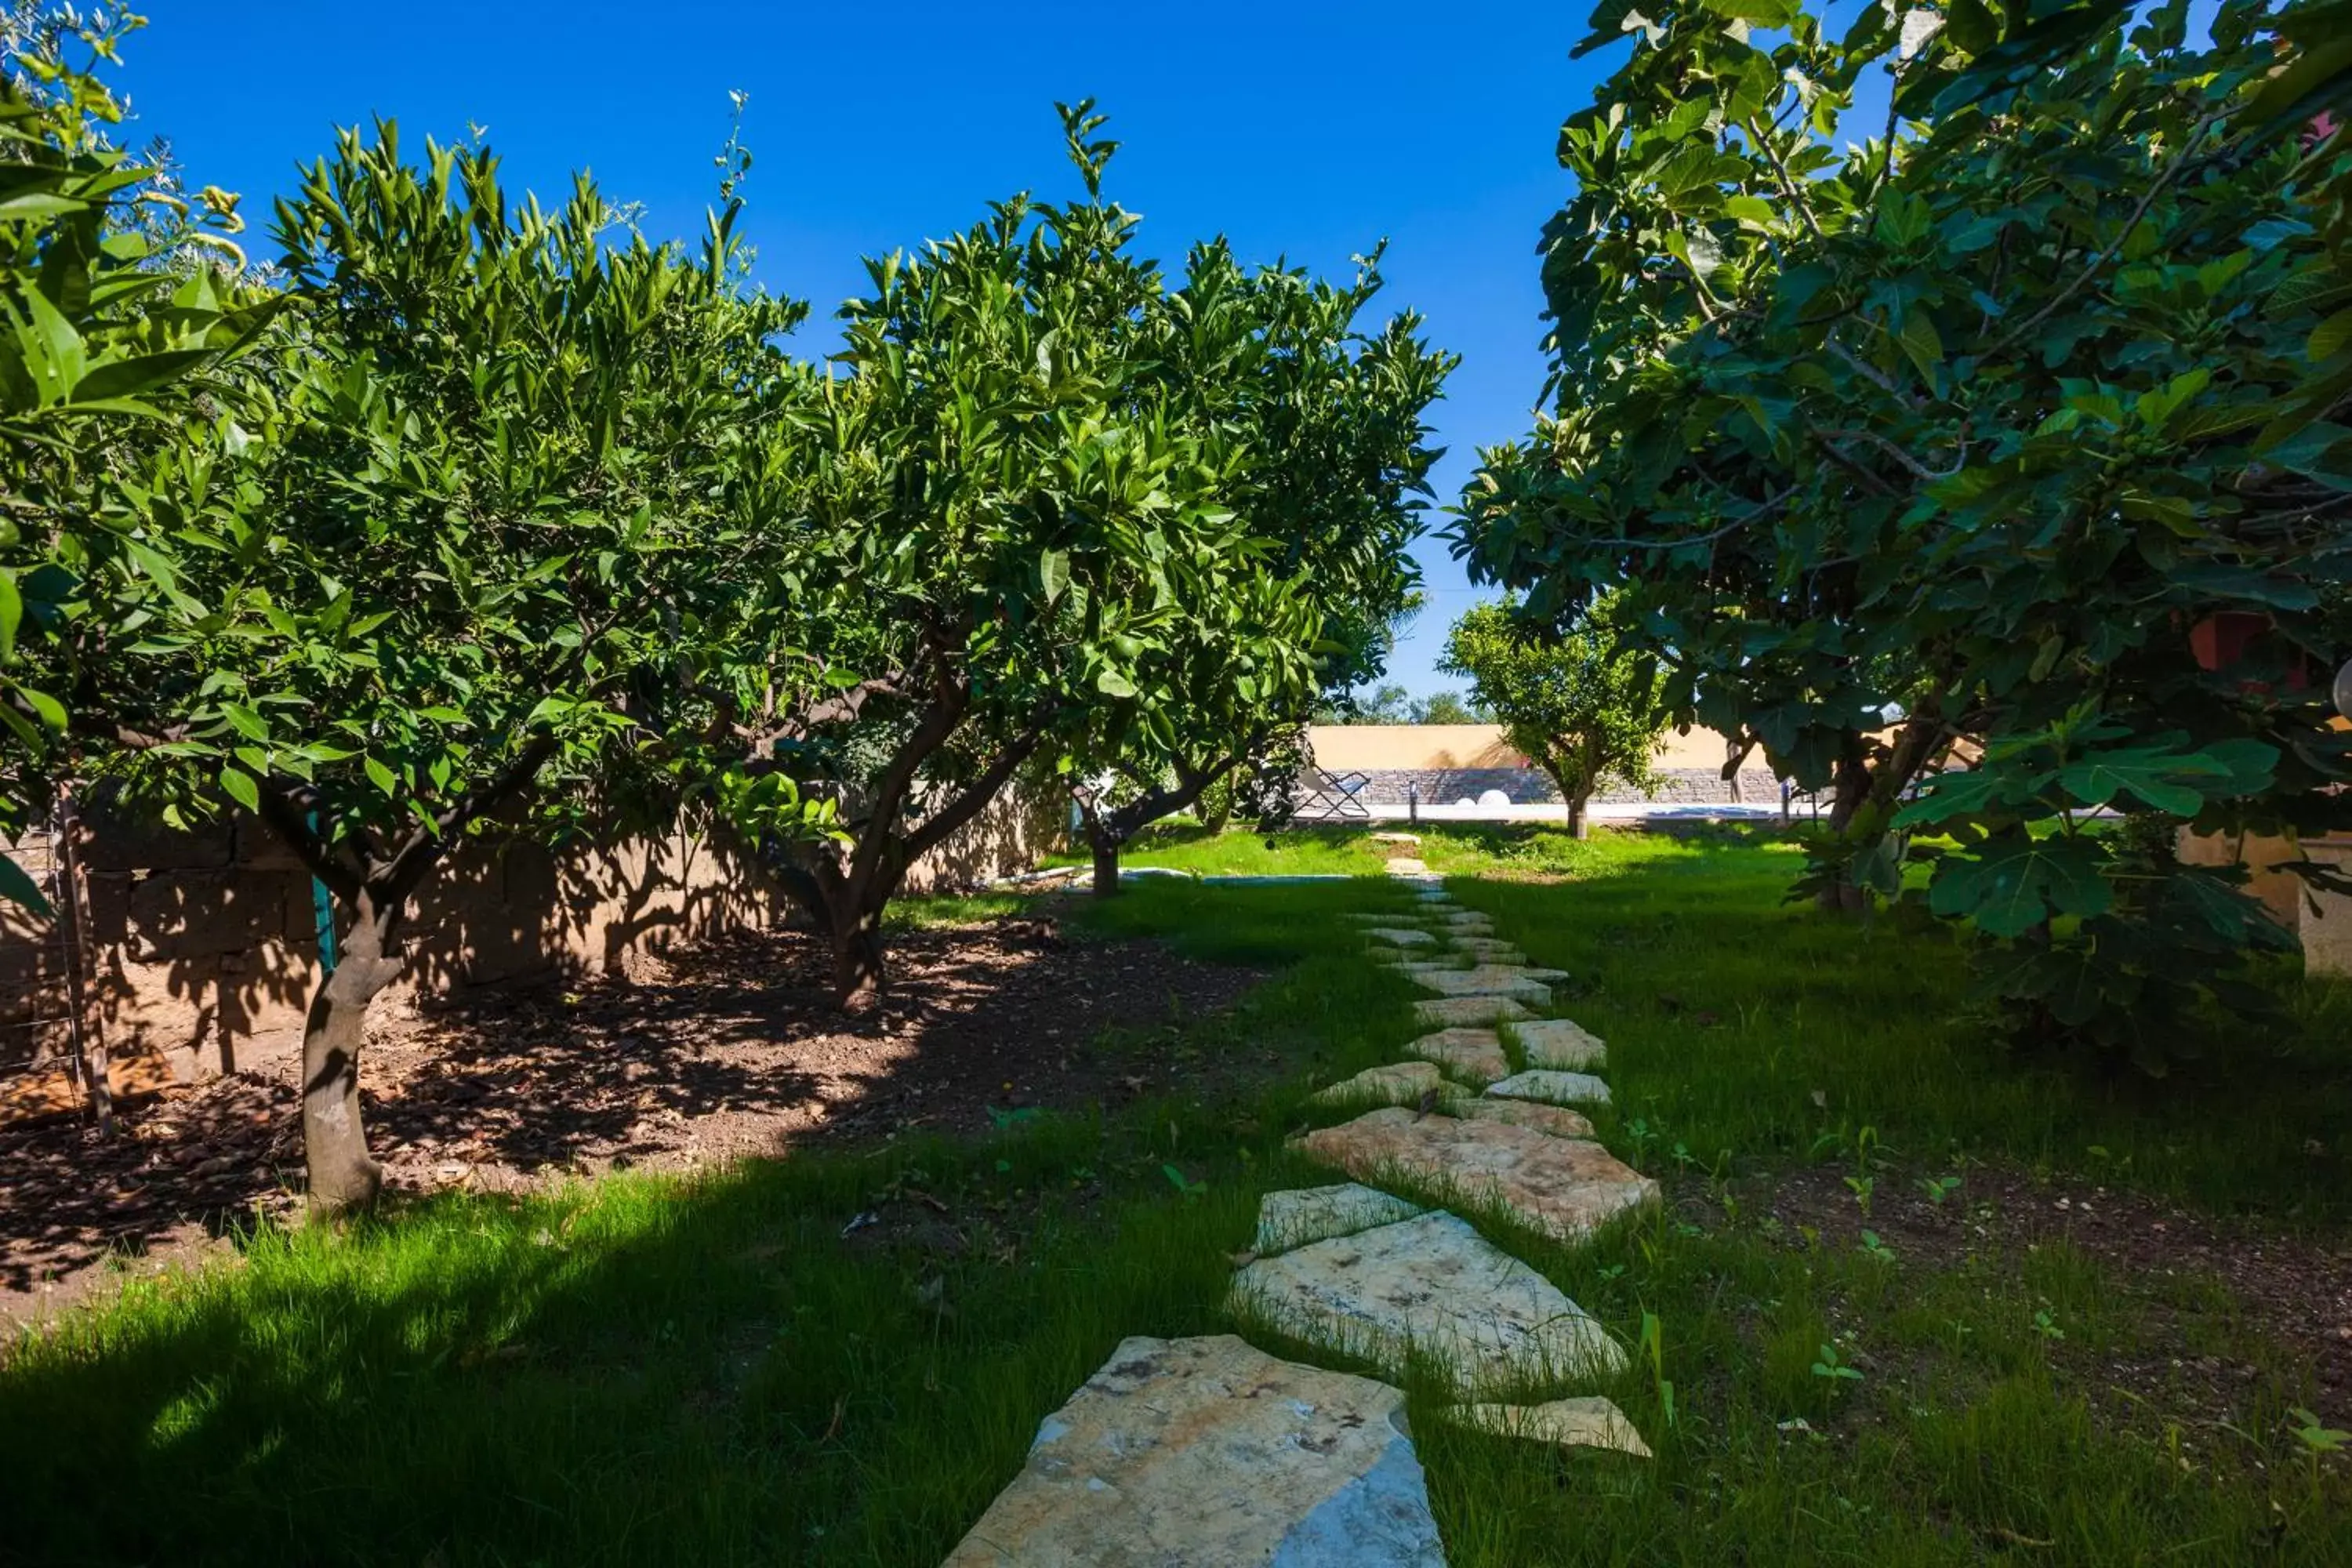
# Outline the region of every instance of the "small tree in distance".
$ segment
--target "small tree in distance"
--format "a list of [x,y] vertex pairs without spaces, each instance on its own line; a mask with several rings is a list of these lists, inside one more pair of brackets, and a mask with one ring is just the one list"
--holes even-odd
[[1569,827],[1577,838],[1588,837],[1587,803],[1602,782],[1612,777],[1645,793],[1655,786],[1653,758],[1668,720],[1656,665],[1619,649],[1605,597],[1562,634],[1521,619],[1511,601],[1476,605],[1454,625],[1439,669],[1472,680],[1474,704],[1495,714],[1511,742],[1552,778],[1566,800]]
[[1413,701],[1411,710],[1412,722],[1424,725],[1468,725],[1486,721],[1477,704],[1465,701],[1460,694],[1451,691],[1441,691]]

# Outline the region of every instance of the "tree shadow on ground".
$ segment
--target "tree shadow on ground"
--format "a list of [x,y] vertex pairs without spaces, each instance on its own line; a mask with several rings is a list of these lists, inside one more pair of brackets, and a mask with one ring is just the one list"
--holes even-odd
[[[1168,1028],[1229,1005],[1257,976],[1246,971],[1185,962],[1154,942],[1073,942],[1051,921],[1027,917],[900,933],[893,940],[898,983],[883,1008],[852,1020],[832,1006],[824,955],[812,937],[787,931],[722,934],[639,974],[475,992],[374,1030],[363,1070],[371,1138],[398,1189],[519,1189],[562,1173],[639,1165],[676,1168],[803,1147],[844,1145],[933,1128],[964,1134],[988,1129],[994,1110],[1124,1102],[1172,1081],[1184,1068],[1168,1051]],[[299,1204],[300,1154],[291,1062],[129,1107],[112,1142],[68,1121],[0,1131],[0,1292],[15,1292],[20,1312],[71,1297],[38,1288],[76,1279],[110,1257],[184,1243]],[[1105,1032],[1137,1037],[1135,1051],[1088,1049]]]
[[[1307,961],[1256,989],[1236,1010],[1150,1026],[1155,1081],[1118,1109],[1022,1113],[980,1139],[924,1133],[675,1177],[635,1173],[537,1193],[446,1192],[403,1199],[366,1226],[264,1231],[233,1266],[164,1286],[131,1285],[116,1309],[69,1317],[0,1369],[0,1562],[488,1563],[936,1563],[1018,1465],[1039,1420],[1129,1334],[1219,1332],[1230,1252],[1247,1239],[1261,1187],[1311,1179],[1281,1145],[1307,1081],[1382,1059],[1410,1031],[1404,984],[1363,963],[1328,892],[1314,888],[1224,893],[1221,933],[1260,957]],[[740,965],[714,952],[746,992],[712,1028],[721,1037],[763,1015]],[[658,992],[640,1011],[655,1021],[687,1016]],[[1131,1030],[1107,1047],[1129,1062],[1144,1042]],[[968,981],[982,986],[990,966],[965,956]],[[1150,924],[1146,894],[1120,918]],[[984,989],[960,1021],[988,1018]],[[1077,954],[1096,963],[1139,943]]]

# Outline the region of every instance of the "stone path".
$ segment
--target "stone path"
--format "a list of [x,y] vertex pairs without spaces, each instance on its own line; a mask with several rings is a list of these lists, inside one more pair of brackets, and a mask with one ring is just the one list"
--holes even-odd
[[[1295,1149],[1354,1181],[1265,1194],[1251,1250],[1239,1258],[1228,1305],[1244,1330],[1311,1343],[1377,1368],[1385,1383],[1276,1360],[1231,1334],[1181,1340],[1131,1339],[1040,1428],[1025,1467],[947,1560],[949,1568],[1019,1563],[1176,1568],[1232,1564],[1437,1568],[1445,1562],[1395,1383],[1414,1366],[1454,1393],[1435,1418],[1521,1441],[1650,1456],[1639,1431],[1610,1400],[1571,1391],[1625,1366],[1626,1348],[1549,1280],[1447,1207],[1570,1244],[1659,1197],[1656,1185],[1612,1156],[1580,1108],[1608,1105],[1605,1043],[1552,1011],[1562,972],[1531,967],[1485,915],[1459,908],[1421,860],[1391,859],[1388,872],[1411,888],[1411,911],[1352,915],[1373,957],[1431,994],[1413,1006],[1427,1032],[1405,1047],[1406,1057],[1322,1088],[1313,1101],[1361,1113],[1294,1140]],[[1418,847],[1411,834],[1381,838]]]

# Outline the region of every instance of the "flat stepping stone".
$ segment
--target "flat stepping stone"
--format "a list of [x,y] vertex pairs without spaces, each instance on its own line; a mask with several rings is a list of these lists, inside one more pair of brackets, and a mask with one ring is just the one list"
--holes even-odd
[[1465,1091],[1445,1080],[1438,1068],[1426,1060],[1375,1066],[1321,1090],[1310,1097],[1310,1103],[1324,1105],[1361,1106],[1398,1106],[1416,1104],[1423,1096],[1434,1093],[1441,1098],[1464,1095]]
[[1519,948],[1509,942],[1489,937],[1462,937],[1456,936],[1447,944],[1452,950],[1465,952],[1483,961],[1497,963],[1523,963],[1525,956]]
[[1605,1397],[1591,1396],[1556,1400],[1535,1405],[1485,1404],[1454,1406],[1440,1411],[1441,1418],[1467,1428],[1503,1436],[1550,1443],[1561,1447],[1582,1447],[1610,1449],[1648,1460],[1653,1453],[1621,1409]]
[[1530,1068],[1577,1070],[1602,1065],[1606,1058],[1605,1043],[1568,1019],[1540,1019],[1513,1026],[1512,1036]]
[[1379,1182],[1400,1178],[1471,1204],[1494,1204],[1530,1227],[1562,1240],[1579,1240],[1620,1213],[1657,1200],[1658,1185],[1619,1162],[1596,1142],[1559,1137],[1507,1121],[1427,1115],[1392,1108],[1375,1110],[1341,1125],[1312,1131],[1293,1142],[1301,1152],[1360,1181]]
[[1221,1568],[1234,1564],[1367,1564],[1373,1568],[1444,1568],[1445,1558],[1428,1500],[1424,1475],[1402,1423],[1403,1394],[1374,1380],[1280,1362],[1231,1334],[1179,1340],[1129,1338],[1061,1409],[1044,1419],[1023,1469],[946,1559],[944,1568]]
[[1534,1016],[1528,1009],[1508,996],[1450,996],[1415,1002],[1412,1012],[1416,1022],[1432,1027],[1476,1026],[1525,1020]]
[[1593,1124],[1581,1114],[1567,1108],[1528,1100],[1479,1097],[1446,1102],[1442,1108],[1444,1113],[1464,1120],[1491,1121],[1526,1127],[1560,1138],[1590,1139],[1595,1136]]
[[1348,1235],[1425,1213],[1422,1207],[1376,1189],[1350,1182],[1322,1187],[1271,1192],[1262,1196],[1253,1250],[1262,1256],[1271,1256],[1303,1245]]
[[1422,837],[1415,833],[1397,831],[1385,831],[1373,833],[1370,837],[1372,842],[1379,843],[1419,846],[1422,842]]
[[1626,1354],[1606,1331],[1543,1276],[1480,1237],[1466,1220],[1438,1211],[1252,1262],[1236,1272],[1231,1295],[1234,1310],[1309,1342],[1365,1359],[1391,1376],[1402,1376],[1413,1354],[1429,1357],[1456,1389],[1472,1390],[1513,1383],[1586,1378],[1622,1370]]
[[1448,1068],[1483,1086],[1508,1076],[1511,1069],[1499,1037],[1493,1029],[1460,1027],[1441,1030],[1409,1042],[1405,1049],[1425,1059]]
[[1441,923],[1454,932],[1464,934],[1491,934],[1493,928],[1492,917],[1475,911],[1459,908],[1440,913]]
[[1429,868],[1419,858],[1402,857],[1388,859],[1385,869],[1390,876],[1402,878],[1419,878],[1429,876]]
[[1479,965],[1465,969],[1439,965],[1407,965],[1406,970],[1414,984],[1423,989],[1446,996],[1503,996],[1535,1006],[1548,1005],[1554,1000],[1549,985],[1527,978],[1524,971],[1510,966]]
[[1412,927],[1384,926],[1369,928],[1364,934],[1372,942],[1400,948],[1435,948],[1438,939],[1428,931]]
[[1612,1103],[1611,1090],[1605,1081],[1589,1073],[1531,1068],[1488,1086],[1487,1094],[1497,1097],[1543,1101],[1559,1105]]
[[1180,879],[1188,880],[1198,880],[1194,873],[1178,868],[1143,867],[1122,867],[1118,873],[1119,880]]

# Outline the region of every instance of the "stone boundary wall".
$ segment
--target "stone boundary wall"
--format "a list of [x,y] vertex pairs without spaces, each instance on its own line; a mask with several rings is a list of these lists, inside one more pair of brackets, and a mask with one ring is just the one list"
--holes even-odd
[[[308,870],[254,819],[240,815],[191,832],[153,829],[92,812],[78,849],[88,889],[84,1014],[100,1031],[117,1093],[133,1093],[281,1060],[299,1050],[306,1008],[320,978],[315,906]],[[631,973],[653,954],[726,930],[782,924],[791,908],[756,860],[711,834],[580,840],[560,848],[493,830],[457,847],[418,895],[405,945],[407,973],[383,999],[395,1008],[483,986]],[[0,904],[0,1120],[68,1109],[80,1101],[67,1070],[65,1018],[70,1008],[61,947],[49,920]],[[916,895],[980,886],[1059,846],[1066,826],[1062,803],[1046,794],[1007,791],[967,827],[910,868],[904,890]],[[30,840],[9,852],[47,886],[48,845]]]
[[[1368,804],[1402,805],[1416,787],[1421,804],[1448,805],[1466,797],[1475,803],[1487,790],[1501,790],[1514,805],[1560,803],[1561,795],[1548,774],[1534,767],[1385,769],[1369,773],[1370,783],[1358,796]],[[1666,768],[1659,770],[1661,784],[1654,796],[1613,784],[1592,795],[1593,804],[1730,805],[1779,805],[1780,783],[1768,770],[1742,769],[1737,796],[1717,768]]]

